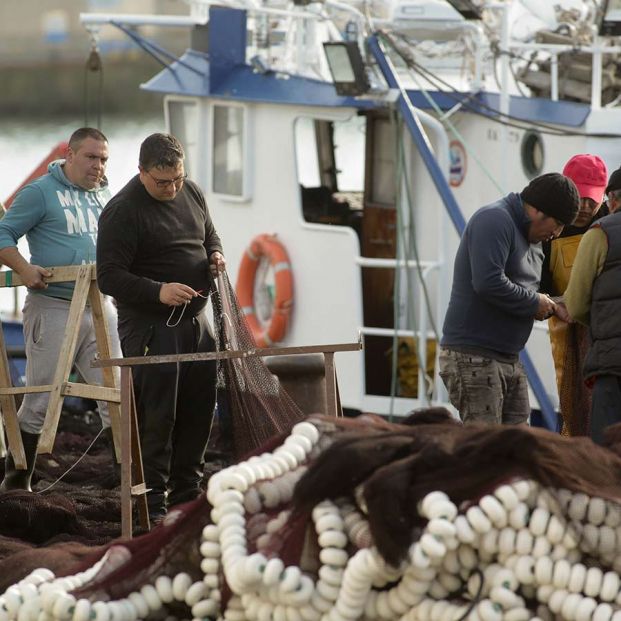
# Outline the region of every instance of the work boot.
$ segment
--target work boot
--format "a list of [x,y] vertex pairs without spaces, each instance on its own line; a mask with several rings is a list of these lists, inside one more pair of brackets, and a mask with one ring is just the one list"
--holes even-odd
[[37,450],[40,434],[32,434],[21,430],[21,434],[26,460],[27,466],[25,470],[17,469],[12,455],[9,451],[5,459],[5,473],[4,478],[0,486],[0,492],[19,489],[31,492],[31,480],[35,467]]
[[111,468],[108,473],[101,482],[102,487],[106,489],[111,489],[117,487],[121,484],[121,465],[117,462],[112,429],[110,426],[103,429],[103,435],[106,446],[112,461]]
[[167,511],[166,506],[166,494],[160,490],[150,489],[147,493],[147,503],[149,518],[152,527],[162,521],[162,520],[166,515]]

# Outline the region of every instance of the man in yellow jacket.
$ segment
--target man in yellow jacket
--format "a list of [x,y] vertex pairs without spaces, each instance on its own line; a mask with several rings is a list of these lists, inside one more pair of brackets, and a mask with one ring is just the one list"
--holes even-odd
[[[559,237],[543,243],[544,257],[540,290],[552,296],[559,302],[567,287],[580,240],[593,222],[608,213],[607,208],[602,205],[608,176],[606,164],[597,155],[579,154],[572,157],[564,167],[563,174],[574,181],[580,196],[580,210],[573,224],[565,228]],[[558,389],[562,422],[561,433],[568,436],[589,435],[590,393],[583,384],[581,372],[588,341],[586,328],[578,324],[568,323],[560,317],[552,316],[548,323]]]
[[572,319],[588,327],[591,342],[585,360],[583,373],[587,385],[592,386],[591,437],[596,443],[602,443],[604,430],[608,426],[621,421],[621,323],[619,319],[621,306],[621,168],[613,172],[606,190],[610,215],[602,218],[592,225],[580,242],[565,295],[565,304]]

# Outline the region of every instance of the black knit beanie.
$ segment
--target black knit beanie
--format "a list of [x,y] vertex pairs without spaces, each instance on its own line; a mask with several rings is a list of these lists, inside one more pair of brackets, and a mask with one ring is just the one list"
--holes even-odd
[[558,220],[569,226],[575,219],[578,213],[580,197],[574,182],[569,178],[559,173],[548,173],[535,178],[524,189],[521,194],[522,200],[543,213]]
[[612,191],[616,191],[621,189],[621,167],[611,173],[605,192],[607,194]]

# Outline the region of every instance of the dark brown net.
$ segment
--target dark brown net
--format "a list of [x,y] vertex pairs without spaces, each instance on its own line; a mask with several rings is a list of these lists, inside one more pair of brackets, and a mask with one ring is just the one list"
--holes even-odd
[[[34,494],[16,491],[0,495],[0,537],[0,585],[8,586],[38,566],[45,566],[61,573],[75,564],[75,560],[88,553],[88,546],[98,546],[120,535],[120,503],[118,490],[108,490],[112,471],[111,450],[101,440],[72,468],[97,433],[98,423],[94,418],[65,412],[61,418],[54,454],[38,456],[33,483]],[[236,458],[257,450],[271,439],[287,431],[304,416],[257,355],[220,361],[218,376],[218,424],[206,456],[205,482],[211,473],[227,464],[216,459],[232,451]],[[135,576],[137,565],[144,564],[144,571],[161,573],[177,561],[178,551],[191,541],[198,541],[203,522],[208,519],[209,509],[199,503],[197,511],[190,509],[188,521],[184,510],[173,515],[182,516],[172,532],[169,528],[158,529],[146,548],[135,551],[130,543],[134,565],[114,578],[123,590],[125,584],[148,579],[147,574]],[[226,274],[221,277],[221,292],[213,295],[213,308],[218,350],[255,351],[257,347]],[[45,552],[39,556],[31,554],[33,546],[46,546]],[[75,545],[62,544],[69,541],[77,542],[79,555],[74,554]],[[103,588],[114,590],[108,582]],[[45,491],[53,483],[53,489]]]
[[563,421],[562,435],[577,436],[590,436],[591,390],[585,385],[583,375],[583,365],[589,345],[588,328],[578,323],[567,324],[564,334],[565,338],[565,355],[562,376],[559,391],[560,408]]
[[[357,421],[340,420],[334,423],[341,429],[338,440],[322,453],[296,487],[294,499],[298,506],[306,509],[327,498],[332,499],[350,495],[355,488],[363,486],[371,529],[376,545],[384,557],[395,565],[401,561],[408,548],[413,527],[420,526],[416,505],[428,493],[435,490],[444,491],[456,504],[477,499],[504,481],[517,477],[531,478],[547,487],[561,488],[614,500],[621,498],[621,456],[616,450],[620,445],[611,440],[611,450],[595,445],[588,438],[568,438],[536,428],[507,426],[463,425],[436,421],[422,413],[421,424],[414,418],[412,427],[396,426],[388,431],[385,425],[368,425],[362,429]],[[610,429],[608,438],[619,436],[618,425]]]
[[[505,482],[528,479],[538,483],[541,490],[562,490],[617,502],[621,496],[621,456],[618,451],[621,425],[609,429],[607,447],[596,446],[587,438],[566,438],[543,430],[514,426],[463,425],[450,419],[446,412],[438,408],[413,415],[402,424],[392,424],[372,415],[349,419],[314,416],[308,418],[320,433],[316,447],[296,469],[300,477],[291,498],[270,503],[270,486],[278,477],[266,476],[245,491],[244,537],[248,556],[257,550],[267,558],[279,557],[286,566],[296,565],[315,582],[319,579],[321,545],[313,509],[328,498],[338,507],[348,506],[368,520],[369,536],[356,543],[352,532],[347,550],[350,556],[372,544],[395,567],[409,559],[408,552],[427,526],[427,520],[420,511],[419,503],[430,491],[444,491],[462,512]],[[204,496],[173,510],[154,531],[131,541],[118,541],[85,557],[82,549],[72,551],[84,561],[72,567],[69,575],[89,567],[106,555],[103,567],[94,579],[71,592],[76,599],[119,600],[155,583],[157,577],[187,573],[192,582],[206,579],[207,570],[202,570],[204,527],[212,523],[213,512],[224,507],[215,500],[215,510]],[[190,609],[181,601],[166,603],[158,618],[168,615],[189,619]],[[218,577],[223,609],[233,600],[221,570]],[[281,435],[255,451],[255,455],[273,452],[287,440]],[[452,596],[461,602],[468,598],[463,586]],[[258,508],[252,509],[247,495],[254,494]],[[586,562],[592,564],[599,562],[593,555]],[[252,456],[243,461],[247,466],[252,463]]]
[[[218,400],[221,432],[230,441],[235,457],[239,458],[261,446],[274,436],[287,431],[304,417],[299,408],[281,387],[277,378],[268,369],[260,356],[246,356],[222,360],[220,364]],[[220,294],[214,296],[214,319],[217,325],[219,351],[233,350],[250,352],[258,350],[256,342],[246,321],[225,271],[219,279]]]
[[[81,594],[100,592],[114,598],[121,598],[153,580],[154,576],[165,575],[173,575],[179,571],[185,571],[195,580],[201,579],[199,549],[201,532],[205,525],[211,522],[210,517],[211,508],[204,495],[195,501],[173,508],[163,522],[149,534],[130,540],[118,541],[116,545],[122,546],[128,552],[125,563],[119,563],[119,567],[96,582],[77,592]],[[77,569],[86,568],[101,557],[103,551],[97,551]]]
[[98,424],[85,417],[66,413],[61,418],[53,455],[38,455],[32,483],[34,494],[17,490],[0,494],[0,591],[41,565],[59,573],[73,566],[99,546],[108,542],[120,535],[120,502],[118,489],[104,489],[102,485],[108,483],[112,473],[112,462],[109,448],[100,438],[71,472],[57,482],[58,478],[76,463],[97,433]]

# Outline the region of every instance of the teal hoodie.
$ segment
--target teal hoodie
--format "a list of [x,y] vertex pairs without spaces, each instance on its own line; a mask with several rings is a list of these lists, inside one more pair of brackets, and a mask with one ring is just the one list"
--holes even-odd
[[[77,265],[95,262],[97,233],[99,216],[111,196],[105,178],[100,188],[95,190],[86,190],[71,183],[65,175],[62,166],[65,160],[58,160],[49,164],[47,173],[26,186],[17,194],[10,208],[0,223],[0,249],[17,246],[18,240],[25,234],[29,247],[32,264],[45,267],[63,265]],[[53,283],[43,290],[32,290],[32,292],[71,300],[74,283]]]

